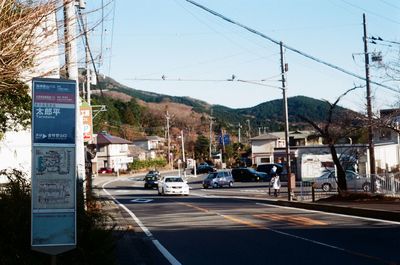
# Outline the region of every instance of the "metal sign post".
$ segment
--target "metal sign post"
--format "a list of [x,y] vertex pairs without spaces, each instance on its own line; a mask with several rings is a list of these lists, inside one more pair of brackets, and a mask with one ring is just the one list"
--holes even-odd
[[34,78],[32,88],[32,162],[31,243],[32,249],[41,252],[54,255],[76,248],[76,146],[75,139],[76,135],[77,107],[76,81],[72,80],[52,79],[44,79]]

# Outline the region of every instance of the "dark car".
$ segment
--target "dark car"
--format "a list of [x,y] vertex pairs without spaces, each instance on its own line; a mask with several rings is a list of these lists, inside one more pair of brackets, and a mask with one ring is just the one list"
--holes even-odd
[[107,173],[109,174],[114,173],[114,170],[111,168],[107,167],[103,167],[99,169],[98,172],[99,173],[103,174]]
[[232,171],[232,175],[235,181],[270,181],[271,177],[267,174],[263,172],[256,171],[255,169],[251,168],[243,167],[239,167],[241,168],[233,168]]
[[[216,169],[211,166],[203,164],[204,165],[199,165],[196,169],[196,174],[200,174],[205,173],[214,172],[215,170]],[[194,174],[194,169],[193,170],[192,168],[191,173]]]
[[144,188],[146,189],[157,188],[158,186],[159,175],[154,173],[150,174],[149,172],[144,178]]
[[284,169],[282,164],[276,163],[270,163],[268,164],[262,164],[258,165],[256,170],[260,172],[263,172],[269,175],[271,175],[272,168],[275,166],[276,168],[276,173],[279,175],[281,175]]

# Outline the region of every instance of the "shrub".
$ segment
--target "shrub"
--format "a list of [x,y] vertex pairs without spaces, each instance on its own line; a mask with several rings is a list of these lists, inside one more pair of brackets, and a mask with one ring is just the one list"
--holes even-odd
[[[0,175],[6,176],[9,182],[3,186],[0,192],[0,230],[2,234],[0,238],[0,264],[15,265],[33,265],[46,264],[50,263],[50,256],[37,252],[31,250],[31,244],[30,240],[31,230],[31,190],[30,183],[24,178],[24,174],[20,171],[14,169],[0,171]],[[99,207],[90,207],[90,203],[86,211],[82,206],[78,207],[77,216],[77,229],[78,243],[76,249],[57,256],[57,264],[61,265],[66,264],[115,264],[114,241],[112,236],[113,228],[107,227],[107,222],[110,217],[104,214]],[[93,200],[92,205],[97,204]]]

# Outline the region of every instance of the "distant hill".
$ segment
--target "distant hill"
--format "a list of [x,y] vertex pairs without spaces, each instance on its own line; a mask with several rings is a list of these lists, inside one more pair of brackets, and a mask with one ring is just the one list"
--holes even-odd
[[[139,101],[148,108],[154,108],[158,103],[170,109],[170,105],[178,106],[180,104],[187,106],[189,111],[193,117],[202,118],[202,123],[206,122],[211,115],[215,120],[216,128],[222,127],[228,130],[236,130],[239,123],[245,126],[250,122],[253,133],[257,131],[259,127],[266,127],[268,131],[272,131],[283,130],[284,119],[283,114],[283,103],[282,99],[278,99],[262,103],[254,107],[234,109],[220,105],[212,105],[200,100],[188,97],[179,97],[160,94],[144,91],[134,89],[121,84],[109,77],[100,78],[100,82],[97,88],[101,87],[105,95],[112,97],[117,100],[128,101],[133,98]],[[316,122],[324,121],[328,108],[326,102],[308,97],[302,96],[296,96],[288,99],[289,120],[291,129],[303,129],[310,128],[309,125],[300,120],[298,116],[300,114]],[[163,109],[158,107],[161,112],[157,115],[163,117],[162,113]],[[178,122],[183,126],[184,121]]]

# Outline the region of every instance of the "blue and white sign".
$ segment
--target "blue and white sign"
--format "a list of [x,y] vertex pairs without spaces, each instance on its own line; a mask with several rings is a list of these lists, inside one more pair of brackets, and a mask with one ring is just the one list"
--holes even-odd
[[58,143],[75,144],[76,100],[76,82],[72,80],[37,79],[36,79],[33,80],[33,111],[32,115],[33,123],[33,143]]
[[47,79],[33,79],[32,94],[32,172],[32,203],[31,241],[32,249],[49,254],[54,255],[76,248],[76,146],[75,142],[76,130],[77,104],[76,84],[75,80]]

